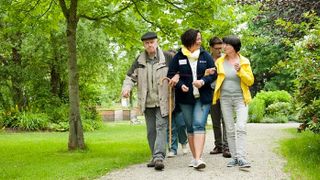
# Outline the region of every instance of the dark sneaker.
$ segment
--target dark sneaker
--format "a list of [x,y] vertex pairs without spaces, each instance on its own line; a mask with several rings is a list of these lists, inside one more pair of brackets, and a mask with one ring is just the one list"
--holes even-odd
[[224,149],[223,152],[223,157],[227,158],[231,158],[231,154],[229,150],[230,149]]
[[241,158],[238,162],[240,168],[249,168],[252,166],[248,163],[250,162],[245,161],[247,160],[242,159]]
[[237,165],[238,163],[237,159],[232,159],[229,163],[228,161],[227,167],[233,167]]
[[223,153],[222,148],[216,147],[211,151],[210,150],[210,154],[216,154]]
[[155,163],[152,159],[147,165],[147,167],[155,167]]
[[155,160],[155,170],[161,170],[165,167],[164,166],[163,160],[159,159]]

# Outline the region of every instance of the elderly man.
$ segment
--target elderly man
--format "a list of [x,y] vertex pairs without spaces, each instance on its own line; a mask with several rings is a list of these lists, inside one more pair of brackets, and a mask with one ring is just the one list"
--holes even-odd
[[163,161],[166,155],[167,132],[168,120],[168,115],[169,111],[168,106],[168,81],[160,82],[167,74],[169,60],[170,62],[173,56],[168,53],[164,53],[158,45],[157,33],[152,32],[148,32],[141,37],[145,51],[142,52],[134,62],[129,70],[123,83],[122,92],[122,97],[129,97],[132,88],[137,82],[138,90],[138,100],[140,111],[144,113],[147,130],[147,137],[150,150],[152,154],[152,160],[147,165],[147,167],[153,167],[157,170],[161,170],[165,167]]

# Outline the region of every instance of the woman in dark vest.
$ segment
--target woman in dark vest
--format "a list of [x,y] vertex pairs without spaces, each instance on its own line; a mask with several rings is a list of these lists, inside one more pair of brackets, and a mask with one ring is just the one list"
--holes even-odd
[[210,85],[216,78],[216,74],[205,76],[206,69],[213,68],[214,64],[211,55],[201,47],[201,35],[199,31],[194,29],[190,29],[183,33],[181,37],[182,47],[174,57],[169,66],[168,77],[171,78],[178,73],[180,77],[175,87],[175,98],[181,109],[184,117],[187,128],[189,146],[193,156],[193,158],[189,166],[198,169],[206,168],[206,163],[201,158],[203,151],[205,139],[205,127],[206,123],[212,100],[213,93]]

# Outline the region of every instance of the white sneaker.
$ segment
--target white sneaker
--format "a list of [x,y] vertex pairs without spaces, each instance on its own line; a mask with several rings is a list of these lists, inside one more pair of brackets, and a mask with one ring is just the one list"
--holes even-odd
[[172,158],[176,156],[176,154],[174,152],[170,151],[167,155],[168,158]]
[[202,169],[206,167],[206,163],[200,159],[199,160],[198,159],[193,167],[196,169]]
[[184,155],[188,153],[188,149],[186,145],[187,144],[182,144],[182,150]]
[[188,165],[190,167],[194,167],[196,164],[196,160],[194,159],[192,159]]

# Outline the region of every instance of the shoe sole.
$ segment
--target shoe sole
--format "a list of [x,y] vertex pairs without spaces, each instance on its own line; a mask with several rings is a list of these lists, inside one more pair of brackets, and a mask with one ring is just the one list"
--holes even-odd
[[203,164],[198,164],[200,165],[193,167],[196,169],[202,169],[206,167],[206,164],[202,163]]
[[171,158],[176,157],[176,155],[167,155],[167,158]]
[[218,154],[222,154],[224,152],[210,152],[209,154],[213,155]]
[[250,168],[252,166],[248,165],[242,165],[244,166],[239,166],[239,168]]
[[227,167],[234,167],[238,165],[239,164],[231,164],[233,165],[229,164],[231,165],[227,165]]

